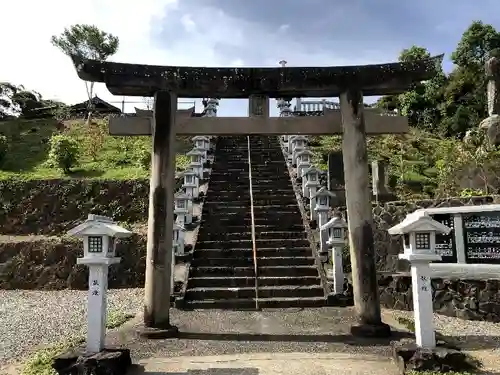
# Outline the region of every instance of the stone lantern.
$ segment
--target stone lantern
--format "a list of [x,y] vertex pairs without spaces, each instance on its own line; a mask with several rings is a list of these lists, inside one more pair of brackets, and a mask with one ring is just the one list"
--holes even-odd
[[313,152],[309,150],[303,149],[295,154],[296,158],[297,172],[299,176],[301,176],[303,172],[303,170],[310,168],[312,163],[311,159],[312,159]]
[[289,158],[288,158],[292,164],[295,164],[295,153],[305,148],[307,144],[307,140],[304,136],[298,135],[291,135],[288,140],[288,150]]
[[311,167],[302,170],[301,178],[305,180],[303,192],[303,196],[307,198],[311,198],[311,204],[310,202],[311,212],[315,206],[315,202],[312,201],[312,197],[316,194],[317,190],[320,185],[319,177],[322,171],[315,167]]
[[173,230],[173,246],[175,253],[175,255],[180,255],[180,256],[184,255],[185,241],[185,228],[181,225],[178,223],[174,223]]
[[406,218],[400,223],[388,230],[389,234],[394,235],[403,235],[403,244],[404,254],[402,254],[403,259],[406,257],[414,259],[416,255],[422,254],[423,255],[433,257],[433,260],[440,260],[440,256],[435,253],[435,241],[436,233],[443,233],[448,234],[451,230],[449,227],[435,220],[424,211],[417,211],[406,216]]
[[192,197],[187,194],[180,193],[174,196],[174,212],[177,216],[177,222],[182,226],[191,224],[193,219],[192,212]]
[[344,278],[342,256],[343,247],[347,244],[347,223],[339,216],[335,216],[327,222],[327,223],[320,227],[320,231],[327,231],[328,237],[327,245],[331,246],[332,252],[331,251],[332,265],[332,274],[330,275],[333,279],[333,287],[335,295],[343,292]]
[[413,294],[413,307],[415,318],[415,333],[417,346],[427,349],[434,349],[436,345],[434,328],[433,323],[433,309],[430,262],[441,260],[441,256],[436,253],[435,248],[435,239],[436,233],[450,234],[451,228],[435,220],[424,211],[417,211],[409,215],[400,223],[388,230],[390,235],[403,235],[403,245],[404,253],[399,255],[399,258],[409,261],[411,265],[412,286]]
[[83,239],[84,249],[84,256],[77,259],[77,263],[87,265],[89,270],[88,313],[87,348],[86,346],[87,353],[97,353],[103,350],[106,330],[105,326],[107,314],[106,298],[108,286],[108,276],[109,266],[120,262],[120,258],[116,257],[115,248],[117,238],[123,238],[131,236],[131,232],[115,223],[111,218],[103,216],[90,214],[86,221],[67,232],[67,235]]
[[201,150],[197,149],[193,149],[185,154],[191,158],[191,161],[189,167],[195,171],[199,179],[203,179],[203,165],[204,161],[203,158],[205,154],[206,153]]
[[292,165],[298,164],[297,163],[297,153],[305,149],[307,145],[307,138],[304,136],[298,135],[290,138],[289,142],[291,146],[290,150],[291,158]]
[[[316,194],[311,197],[311,212],[314,212],[314,218],[312,215],[311,221],[317,218],[318,222],[318,228],[326,224],[329,211],[332,204],[331,200],[337,196],[328,190],[324,186],[318,190]],[[322,242],[322,248],[326,250],[327,232],[320,232],[320,237],[323,237]]]
[[190,169],[188,169],[182,173],[184,180],[182,188],[183,188],[186,194],[194,198],[198,198],[199,194],[199,179],[198,174],[194,171]]
[[207,154],[210,148],[210,141],[208,137],[204,136],[195,136],[190,139],[194,142],[194,149],[202,151],[204,153],[203,158],[204,161],[206,161],[208,156]]

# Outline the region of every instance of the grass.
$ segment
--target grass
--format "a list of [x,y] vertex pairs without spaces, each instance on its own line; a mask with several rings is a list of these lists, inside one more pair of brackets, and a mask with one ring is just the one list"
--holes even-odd
[[[438,184],[438,164],[449,157],[449,148],[458,149],[463,142],[446,138],[417,129],[411,129],[408,134],[402,134],[367,137],[368,160],[383,160],[388,163],[389,183],[393,192],[398,194],[402,198],[412,198],[416,199],[427,198],[433,194]],[[326,155],[330,152],[339,152],[342,148],[342,141],[340,136],[323,136],[321,137],[310,137],[312,142],[317,145],[312,148],[314,155],[314,162],[320,169],[327,170]]]
[[[32,120],[18,120],[0,122],[0,133],[8,137],[9,149],[5,158],[0,165],[0,180],[13,178],[20,179],[88,178],[93,179],[136,179],[149,177],[149,168],[142,166],[138,161],[139,150],[151,150],[151,137],[115,137],[107,134],[107,120],[99,120],[90,128],[82,121],[71,121],[65,122],[65,129],[60,131],[73,137],[78,141],[80,154],[78,164],[70,175],[64,175],[61,170],[47,165],[50,136],[59,133],[57,123],[54,119]],[[178,137],[176,146],[177,158],[177,170],[183,170],[189,162],[187,157],[183,153],[189,150],[192,145],[188,137]]]
[[[55,357],[71,349],[81,345],[86,341],[82,338],[74,338],[69,340],[63,341],[43,348],[30,355],[22,366],[21,375],[58,375],[52,368],[52,364]],[[108,329],[113,329],[119,327],[135,316],[119,310],[112,310],[108,312],[106,327]]]
[[[434,371],[416,371],[412,370],[405,373],[408,375],[439,375],[443,374],[442,372]],[[445,373],[448,375],[472,375],[472,373],[468,372],[458,372],[453,371]]]
[[41,349],[34,353],[26,360],[21,371],[21,375],[57,375],[56,371],[52,369],[52,365],[54,358],[63,353],[82,344],[85,341],[81,338],[77,338],[61,342]]
[[399,316],[396,319],[398,323],[405,327],[407,329],[411,332],[415,332],[415,323],[413,319]]
[[134,315],[125,313],[123,311],[117,310],[112,310],[107,313],[109,314],[108,315],[106,325],[107,330],[108,329],[113,329],[118,327],[122,325],[134,317]]

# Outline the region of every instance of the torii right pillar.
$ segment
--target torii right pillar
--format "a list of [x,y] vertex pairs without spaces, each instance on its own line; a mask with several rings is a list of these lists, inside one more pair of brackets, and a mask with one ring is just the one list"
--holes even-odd
[[351,267],[355,307],[359,320],[358,325],[351,327],[351,332],[354,336],[373,337],[387,337],[391,335],[390,327],[382,321],[377,277],[376,273],[372,207],[369,186],[369,178],[363,96],[362,91],[355,89],[349,89],[340,95],[340,109],[342,118],[343,136],[342,146],[344,170]]

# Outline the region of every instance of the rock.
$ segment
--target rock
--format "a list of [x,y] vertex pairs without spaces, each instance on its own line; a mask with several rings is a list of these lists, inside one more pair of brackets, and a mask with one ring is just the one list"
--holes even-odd
[[353,306],[354,304],[353,297],[346,294],[337,294],[329,293],[327,297],[327,305],[330,306],[344,307]]
[[393,343],[393,355],[401,374],[404,374],[410,371],[425,371],[448,372],[452,371],[459,372],[465,372],[475,370],[478,366],[466,354],[455,348],[444,346],[438,346],[433,349],[426,349],[418,347],[414,341],[409,339],[405,339],[398,342]]
[[107,348],[96,354],[85,354],[84,349],[72,350],[62,354],[54,359],[52,367],[59,375],[85,374],[106,375],[124,375],[132,364],[129,349],[119,348]]
[[487,118],[482,121],[479,126],[482,129],[486,129],[488,138],[490,145],[500,145],[500,116],[495,114]]
[[356,337],[371,338],[386,338],[391,336],[391,331],[390,326],[382,322],[378,324],[365,324],[353,325],[351,328],[351,334]]

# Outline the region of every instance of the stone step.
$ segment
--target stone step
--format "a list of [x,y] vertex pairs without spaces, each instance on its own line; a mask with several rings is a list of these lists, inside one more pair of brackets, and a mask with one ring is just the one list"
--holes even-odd
[[[203,213],[219,214],[221,213],[234,215],[238,214],[250,214],[250,202],[248,201],[244,203],[234,202],[234,206],[220,206],[213,204],[209,206],[203,207]],[[267,215],[268,214],[272,215],[277,212],[284,213],[295,213],[300,211],[297,205],[254,205],[254,213],[256,214],[261,212]],[[270,210],[275,210],[272,212],[268,211]]]
[[[293,298],[259,298],[258,301],[259,308],[303,308],[322,307],[326,306],[326,297]],[[255,308],[256,304],[254,299],[245,299],[229,299],[207,300],[194,300],[185,302],[185,309],[232,309],[237,310],[241,309],[246,310]]]
[[[255,277],[234,277],[230,278],[226,277],[198,277],[189,279],[188,287],[192,288],[201,287],[255,287]],[[320,285],[322,280],[317,276],[308,276],[296,277],[283,276],[279,277],[258,277],[258,286],[291,285],[303,286],[308,285]]]
[[[254,206],[265,206],[286,205],[284,206],[293,205],[297,205],[297,203],[295,195],[281,196],[274,197],[272,196],[268,196],[264,198],[260,197],[256,197],[254,194],[253,198]],[[245,205],[243,204],[250,205],[250,196],[248,195],[235,199],[235,198],[225,201],[212,201],[211,199],[204,202],[204,207],[211,208],[214,206],[222,207],[227,206],[240,205],[238,204]]]
[[[246,249],[242,248],[240,249],[195,249],[193,256],[194,259],[203,258],[253,258],[253,248],[248,248]],[[258,258],[265,257],[310,257],[312,253],[310,247],[305,247],[301,248],[258,248],[256,252]]]
[[[252,190],[254,197],[259,196],[271,197],[284,196],[296,196],[292,186],[282,186],[278,188],[271,184],[267,184],[266,186],[261,187],[253,186]],[[221,195],[222,196],[245,196],[250,194],[249,186],[231,186],[225,185],[213,186],[209,186],[206,193],[207,197],[210,193],[215,196]]]
[[[250,199],[250,195],[249,192],[240,192],[236,191],[232,192],[227,191],[223,192],[218,192],[218,194],[214,195],[215,192],[211,191],[212,195],[205,200],[205,204],[219,204],[226,203],[228,204],[235,201]],[[253,196],[254,202],[268,200],[278,201],[280,205],[283,201],[289,200],[297,204],[295,192],[291,189],[286,192],[283,191],[279,194],[270,193],[269,188],[267,193],[253,191]],[[223,198],[228,200],[225,202],[221,202],[219,198]],[[218,195],[224,193],[224,196]]]
[[[186,290],[186,298],[190,300],[213,300],[244,299],[252,299],[256,298],[256,291],[254,286],[247,287],[224,288],[214,287],[199,287]],[[316,297],[324,297],[324,289],[319,285],[293,286],[285,285],[283,286],[258,286],[258,298],[293,298]]]
[[[209,210],[203,211],[203,215],[206,215],[206,218],[212,220],[216,219],[218,220],[229,221],[243,219],[251,219],[251,210],[247,208],[248,209],[242,210],[231,209],[213,210]],[[273,210],[262,208],[255,208],[254,213],[255,219],[259,218],[272,220],[275,219],[281,220],[285,216],[294,217],[298,220],[300,212],[298,208],[280,209]],[[288,221],[288,218],[284,219]]]
[[[224,266],[204,267],[200,266],[191,268],[189,277],[254,277],[255,275],[253,266],[249,267],[222,267]],[[258,266],[258,273],[259,277],[283,276],[294,277],[311,276],[318,277],[318,272],[316,266],[272,266],[266,267]]]
[[[289,248],[306,247],[311,245],[307,239],[257,239],[256,242],[256,247],[259,248],[282,248],[280,247]],[[253,248],[251,239],[242,239],[240,240],[227,240],[223,242],[219,241],[197,241],[196,246],[198,248],[205,249],[228,248],[226,249],[249,248]]]
[[[193,267],[218,267],[216,266],[225,267],[253,267],[254,262],[252,257],[245,258],[243,257],[234,258],[236,257],[226,258],[196,258],[192,260],[191,265]],[[306,257],[284,257],[261,257],[257,259],[257,263],[258,267],[267,267],[284,265],[291,266],[310,266],[315,264],[315,260],[312,256]]]
[[[202,232],[200,231],[197,238],[197,241],[218,241],[237,240],[251,238],[251,232],[249,232],[247,227],[248,230],[237,233],[225,232],[227,233],[215,233],[211,231]],[[307,233],[304,231],[271,231],[269,232],[256,232],[255,236],[257,240],[270,239],[303,239],[307,238]]]
[[[205,221],[199,231],[199,235],[204,231],[210,232],[211,231],[221,230],[225,231],[229,233],[239,233],[248,232],[250,229],[250,220],[247,225],[226,225],[218,223],[210,223]],[[270,231],[278,231],[282,229],[284,225],[278,224],[269,224],[267,221],[263,224],[259,224],[255,226],[256,233]],[[303,231],[305,230],[303,224],[292,224],[287,227],[288,230]]]
[[[252,179],[276,179],[278,178],[290,180],[288,171],[274,170],[263,170],[256,168],[252,168]],[[234,177],[247,178],[248,180],[248,169],[244,169],[246,170],[242,170],[227,172],[223,171],[219,172],[212,171],[210,175],[210,179],[213,180],[223,181],[227,179],[236,178]]]
[[[274,212],[292,213],[299,212],[298,205],[266,205],[262,206],[253,204],[254,213],[260,212],[267,213],[272,210]],[[250,205],[248,204],[246,205],[236,205],[228,206],[230,205],[223,206],[211,205],[209,209],[211,213],[223,212],[226,213],[230,212],[235,213],[245,213],[250,211]]]
[[[208,227],[213,228],[217,227],[222,228],[233,226],[245,226],[249,229],[252,224],[251,215],[249,214],[242,217],[238,215],[226,216],[222,216],[216,215],[217,221],[204,214],[202,215],[200,231],[207,222],[211,223]],[[292,225],[303,225],[303,221],[301,216],[288,214],[281,217],[270,217],[269,215],[266,217],[255,217],[254,225],[271,225],[274,227],[279,226],[279,228],[286,230]]]

